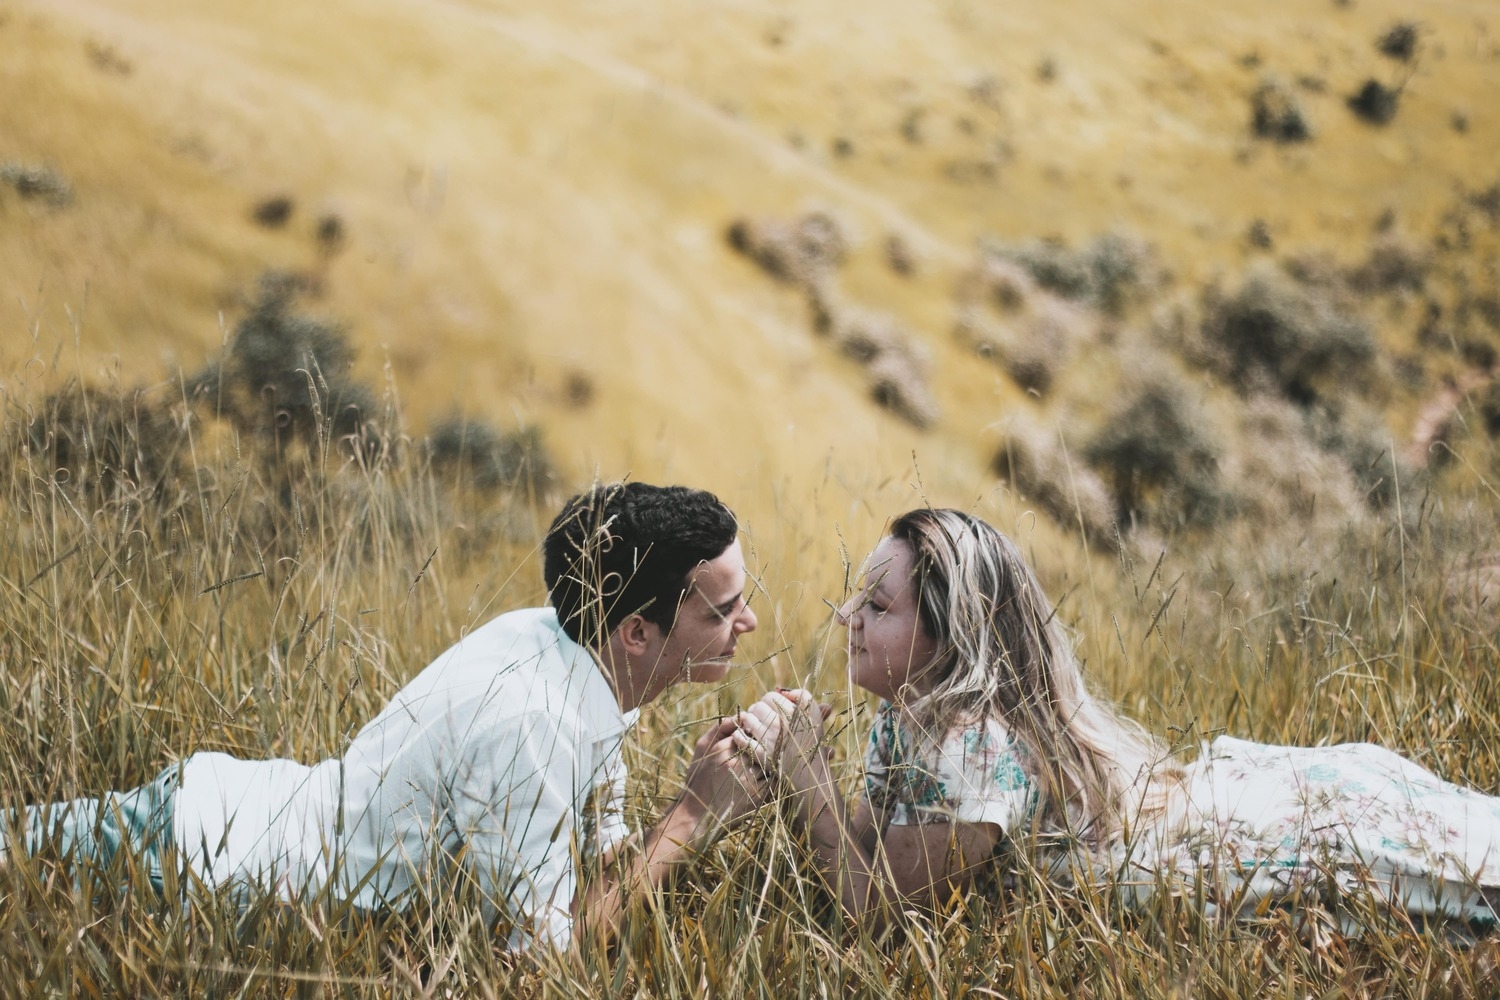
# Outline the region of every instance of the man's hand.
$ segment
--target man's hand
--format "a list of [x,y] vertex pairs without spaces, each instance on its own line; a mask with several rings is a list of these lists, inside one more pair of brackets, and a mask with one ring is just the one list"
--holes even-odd
[[738,717],[719,719],[696,741],[693,757],[686,774],[681,804],[696,813],[695,839],[712,838],[743,820],[769,800],[768,782],[752,758],[737,745],[733,737],[738,730]]
[[574,909],[585,933],[607,942],[617,934],[628,892],[650,891],[664,885],[728,828],[740,822],[769,800],[768,782],[749,755],[737,749],[731,736],[736,730],[735,719],[719,719],[696,742],[681,796],[668,808],[660,820],[627,850],[617,851],[607,859],[603,871],[582,890]]

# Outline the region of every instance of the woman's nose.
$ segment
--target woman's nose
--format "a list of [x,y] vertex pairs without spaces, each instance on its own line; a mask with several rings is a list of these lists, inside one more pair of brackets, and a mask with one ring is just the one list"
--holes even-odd
[[737,633],[747,633],[753,631],[758,626],[758,618],[747,603],[734,623],[734,628]]

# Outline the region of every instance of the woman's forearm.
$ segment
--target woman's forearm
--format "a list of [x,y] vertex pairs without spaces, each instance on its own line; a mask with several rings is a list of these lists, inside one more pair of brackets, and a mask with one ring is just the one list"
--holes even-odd
[[796,819],[806,835],[821,872],[847,915],[856,922],[880,931],[889,919],[891,906],[900,896],[852,831],[846,806],[835,785],[826,756],[821,754],[801,768],[794,778]]

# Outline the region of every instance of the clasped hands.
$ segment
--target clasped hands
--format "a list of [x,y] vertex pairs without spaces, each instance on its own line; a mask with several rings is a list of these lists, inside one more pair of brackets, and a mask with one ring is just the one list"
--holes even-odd
[[833,709],[820,703],[806,690],[776,689],[735,715],[720,720],[699,737],[687,772],[683,799],[701,813],[700,833],[734,825],[771,800],[773,780],[795,789],[805,787],[812,779],[811,767],[823,755],[824,724]]
[[736,715],[737,729],[730,735],[734,745],[749,755],[767,778],[780,781],[794,788],[805,788],[809,769],[825,754],[824,735],[825,723],[832,711],[831,706],[818,703],[812,694],[805,690],[778,689],[769,692],[761,699]]

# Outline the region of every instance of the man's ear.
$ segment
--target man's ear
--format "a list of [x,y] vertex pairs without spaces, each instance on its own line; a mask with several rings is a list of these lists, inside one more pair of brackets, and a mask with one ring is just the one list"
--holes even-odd
[[639,614],[633,614],[626,619],[616,628],[621,644],[626,653],[634,657],[644,656],[653,642],[659,639],[661,630],[655,623],[649,621]]

